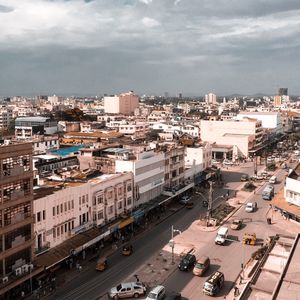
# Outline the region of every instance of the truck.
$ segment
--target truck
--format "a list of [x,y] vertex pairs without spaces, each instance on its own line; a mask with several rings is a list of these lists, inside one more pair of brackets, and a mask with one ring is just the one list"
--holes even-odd
[[262,192],[262,199],[267,200],[271,200],[273,198],[274,194],[274,187],[271,185],[270,184],[266,185],[266,186]]

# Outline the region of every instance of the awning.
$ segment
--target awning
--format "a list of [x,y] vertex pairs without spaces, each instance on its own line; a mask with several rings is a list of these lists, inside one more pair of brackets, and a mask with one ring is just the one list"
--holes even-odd
[[92,245],[96,244],[98,241],[102,240],[102,239],[110,234],[110,230],[107,231],[102,234],[98,236],[92,240],[86,243],[82,246],[82,249],[85,249]]
[[132,213],[132,217],[134,220],[135,221],[136,221],[143,217],[145,214],[143,210],[138,210]]
[[132,217],[129,218],[123,221],[119,224],[119,229],[121,229],[134,222],[134,218]]

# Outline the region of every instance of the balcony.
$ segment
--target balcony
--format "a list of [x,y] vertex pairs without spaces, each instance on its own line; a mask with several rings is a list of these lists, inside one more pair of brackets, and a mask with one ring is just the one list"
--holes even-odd
[[34,222],[34,219],[31,213],[24,213],[16,216],[15,218],[11,219],[6,219],[2,224],[2,234],[4,234],[10,231],[14,230],[18,228],[29,224]]

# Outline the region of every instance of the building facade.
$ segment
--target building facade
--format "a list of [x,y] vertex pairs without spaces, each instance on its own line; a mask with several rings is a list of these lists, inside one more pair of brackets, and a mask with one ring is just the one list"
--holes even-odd
[[33,183],[32,160],[32,143],[15,144],[4,146],[0,146],[0,237],[0,275],[2,279],[0,283],[0,295],[24,281],[30,277],[30,272],[34,273],[33,256],[33,244],[34,236],[33,225],[34,221],[33,216]]

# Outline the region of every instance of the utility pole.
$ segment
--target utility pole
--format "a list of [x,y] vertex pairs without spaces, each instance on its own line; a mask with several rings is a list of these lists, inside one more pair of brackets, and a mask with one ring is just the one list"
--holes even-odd
[[210,187],[209,192],[207,212],[207,227],[209,226],[210,218],[211,218],[212,202],[213,189],[212,188],[212,181],[209,181]]

